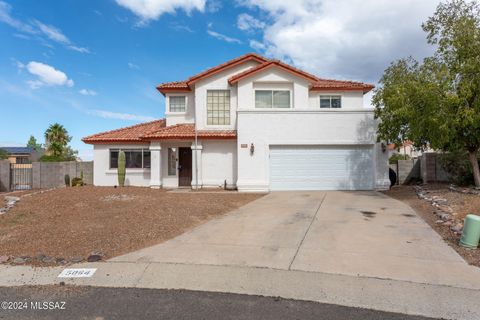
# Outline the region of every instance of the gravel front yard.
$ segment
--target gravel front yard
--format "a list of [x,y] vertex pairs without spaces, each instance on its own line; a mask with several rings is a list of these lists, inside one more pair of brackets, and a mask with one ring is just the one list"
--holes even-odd
[[[438,223],[438,217],[434,213],[435,209],[430,202],[418,198],[413,186],[395,186],[390,190],[385,192],[387,195],[404,202],[414,209],[449,245],[453,248],[470,264],[480,267],[480,249],[473,250],[462,247],[458,245],[460,239],[460,235],[453,232],[448,224]],[[461,220],[469,213],[480,215],[480,195],[465,194],[449,190],[447,184],[429,184],[424,187],[428,192],[429,196],[437,196],[447,200],[449,205],[453,210],[453,215],[456,220]]]
[[85,259],[93,253],[100,253],[103,260],[159,243],[176,236],[211,219],[226,213],[262,196],[258,194],[244,194],[233,192],[223,192],[213,193],[191,192],[174,193],[163,190],[130,187],[122,188],[85,186],[77,188],[64,188],[24,197],[10,210],[6,214],[0,215],[0,257],[10,257],[9,263],[16,257],[27,257],[27,263],[35,265],[55,264],[74,260]]

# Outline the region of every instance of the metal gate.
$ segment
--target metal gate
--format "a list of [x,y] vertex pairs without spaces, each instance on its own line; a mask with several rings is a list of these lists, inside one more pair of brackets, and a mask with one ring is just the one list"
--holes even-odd
[[25,190],[32,189],[32,164],[10,164],[10,178],[11,190]]

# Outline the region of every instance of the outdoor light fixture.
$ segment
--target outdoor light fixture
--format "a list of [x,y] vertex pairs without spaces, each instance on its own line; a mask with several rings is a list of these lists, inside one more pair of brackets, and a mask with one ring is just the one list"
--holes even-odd
[[250,155],[253,155],[254,153],[255,148],[253,143],[251,143],[250,148]]
[[382,142],[381,145],[382,152],[385,153],[387,148],[385,144]]

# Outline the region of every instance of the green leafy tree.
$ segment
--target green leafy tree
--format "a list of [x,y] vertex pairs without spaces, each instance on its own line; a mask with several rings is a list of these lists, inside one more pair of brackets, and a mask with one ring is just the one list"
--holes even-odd
[[37,142],[36,138],[32,135],[31,135],[27,143],[27,147],[30,147],[36,150],[36,152],[40,154],[41,153],[43,152],[42,145],[43,144],[37,143]]
[[39,161],[71,161],[76,160],[76,158],[78,151],[73,150],[68,144],[71,140],[71,136],[69,136],[68,132],[61,124],[55,123],[48,127],[44,135],[45,138],[46,154],[41,157]]
[[67,147],[69,142],[71,141],[71,137],[68,135],[68,131],[64,127],[64,126],[58,123],[54,123],[48,127],[44,134],[46,145],[47,154],[52,156],[59,157],[63,156]]
[[426,58],[420,63],[411,58],[401,59],[391,64],[385,71],[380,81],[380,87],[375,91],[373,99],[376,117],[381,119],[378,130],[379,139],[390,141],[399,145],[402,141],[409,140],[413,141],[416,147],[430,147],[450,152],[464,151],[468,154],[474,177],[475,185],[480,187],[480,174],[478,162],[478,156],[480,145],[480,7],[478,3],[455,0],[439,4],[434,14],[421,26],[427,34],[427,42],[437,47],[434,56]]
[[0,160],[6,159],[8,158],[8,154],[4,149],[0,149]]

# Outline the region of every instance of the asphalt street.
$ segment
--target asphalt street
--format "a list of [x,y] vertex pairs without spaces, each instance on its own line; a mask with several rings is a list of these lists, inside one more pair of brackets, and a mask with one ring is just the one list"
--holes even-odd
[[90,319],[94,320],[113,319],[223,319],[251,319],[274,320],[283,319],[348,320],[352,319],[373,320],[417,320],[430,318],[341,306],[336,305],[269,297],[246,295],[179,290],[87,287],[60,286],[40,286],[36,287],[0,287],[0,298],[1,304],[0,319]]

